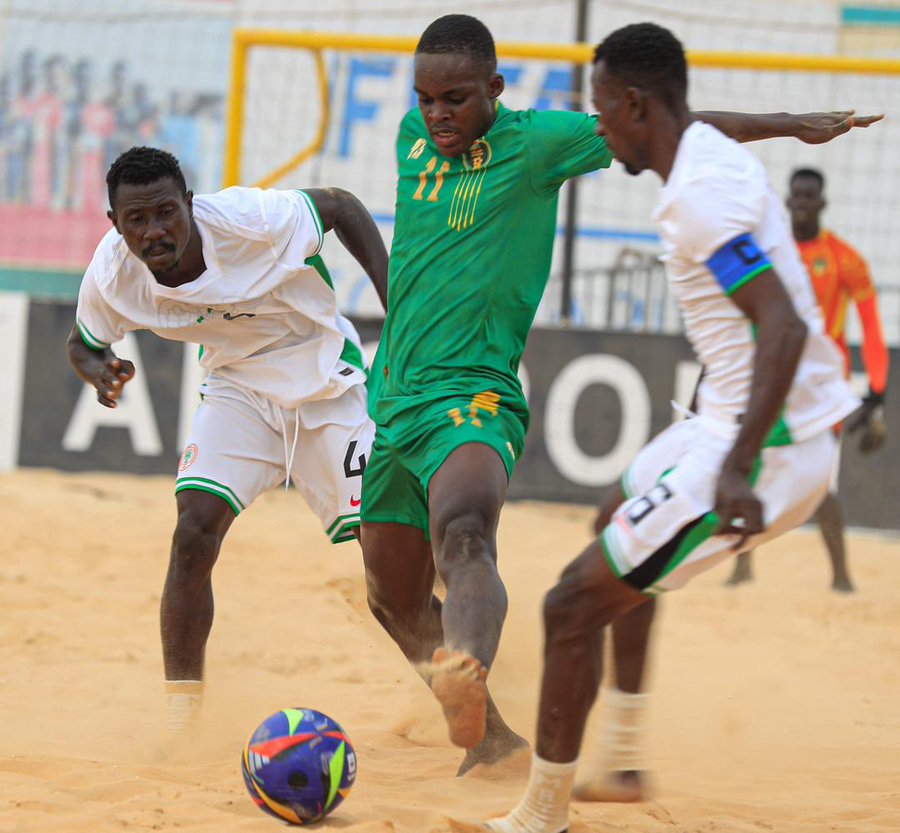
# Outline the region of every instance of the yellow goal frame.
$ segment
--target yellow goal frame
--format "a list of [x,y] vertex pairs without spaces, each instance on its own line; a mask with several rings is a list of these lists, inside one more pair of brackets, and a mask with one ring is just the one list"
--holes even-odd
[[[244,99],[249,52],[256,47],[304,49],[312,52],[316,67],[322,116],[313,140],[293,157],[254,184],[264,188],[270,186],[320,151],[325,142],[330,118],[329,85],[323,50],[334,49],[413,54],[419,38],[282,30],[236,29],[233,36],[231,82],[229,93],[224,172],[225,186],[239,184],[241,180],[241,144],[244,115]],[[752,52],[688,51],[687,55],[690,65],[724,69],[746,69],[766,71],[831,72],[849,74],[900,75],[900,60],[857,57]],[[593,58],[594,46],[586,43],[558,44],[499,42],[496,47],[499,57],[550,60],[575,64],[589,64]]]

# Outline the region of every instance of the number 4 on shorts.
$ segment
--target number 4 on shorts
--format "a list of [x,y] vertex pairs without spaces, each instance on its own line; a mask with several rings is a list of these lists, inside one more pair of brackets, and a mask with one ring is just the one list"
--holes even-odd
[[360,454],[356,460],[356,468],[354,468],[354,457],[358,443],[354,440],[349,443],[343,463],[345,478],[360,477],[363,475],[366,464],[366,459],[364,454]]

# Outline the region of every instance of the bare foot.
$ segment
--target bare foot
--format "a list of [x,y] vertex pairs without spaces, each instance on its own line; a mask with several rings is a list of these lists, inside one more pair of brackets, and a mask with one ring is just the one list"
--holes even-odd
[[836,592],[845,593],[855,593],[855,588],[849,578],[843,578],[841,579],[835,579],[832,584],[831,589]]
[[647,775],[640,771],[617,771],[605,773],[602,777],[587,781],[576,781],[573,790],[573,797],[578,800],[585,801],[627,803],[644,801],[647,797],[644,781]]
[[485,683],[488,671],[477,659],[461,651],[455,651],[451,654],[445,647],[437,648],[432,657],[431,687],[443,710],[448,726],[450,739],[453,744],[466,749],[473,749],[481,744],[486,735],[487,689]]

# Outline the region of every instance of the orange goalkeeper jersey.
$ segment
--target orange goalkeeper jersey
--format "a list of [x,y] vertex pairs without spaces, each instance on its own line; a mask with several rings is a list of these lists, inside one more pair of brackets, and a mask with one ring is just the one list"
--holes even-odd
[[854,248],[828,230],[823,230],[815,239],[796,243],[810,276],[823,313],[826,331],[839,346],[844,354],[848,375],[850,367],[850,355],[845,336],[848,303],[851,299],[857,305],[863,330],[863,359],[873,391],[883,393],[887,380],[888,356],[877,308],[876,293],[866,262]]

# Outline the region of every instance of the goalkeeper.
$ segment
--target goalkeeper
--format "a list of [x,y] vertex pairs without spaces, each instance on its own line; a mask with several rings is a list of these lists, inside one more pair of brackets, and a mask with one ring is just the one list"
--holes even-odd
[[[848,434],[859,436],[859,448],[866,455],[878,450],[887,439],[883,410],[889,367],[889,354],[883,335],[877,300],[877,293],[865,260],[853,247],[820,224],[820,217],[825,207],[825,177],[821,171],[813,168],[801,168],[794,171],[790,179],[787,204],[791,217],[793,235],[813,285],[824,319],[826,333],[837,343],[845,358],[846,374],[850,374],[850,355],[846,338],[847,308],[851,300],[855,303],[863,331],[862,357],[869,382],[869,391],[860,410],[846,421]],[[838,470],[836,465],[831,488],[815,515],[828,551],[832,567],[832,590],[852,593],[854,589],[847,566],[843,514],[837,495]],[[739,555],[728,584],[738,584],[751,579],[751,553]]]

